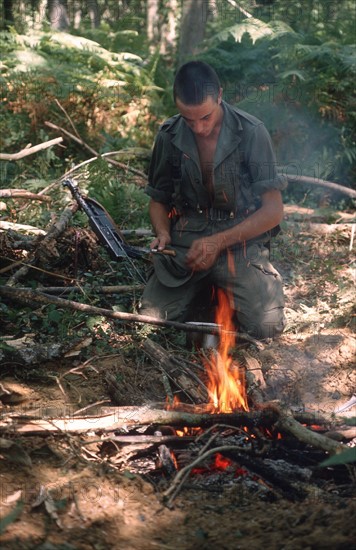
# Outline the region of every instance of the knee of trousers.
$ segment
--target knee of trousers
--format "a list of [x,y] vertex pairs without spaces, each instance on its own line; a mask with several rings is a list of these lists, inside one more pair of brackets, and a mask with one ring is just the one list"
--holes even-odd
[[250,317],[244,314],[237,313],[237,317],[241,330],[249,334],[255,338],[263,340],[264,339],[274,338],[283,332],[286,324],[284,312],[284,307],[277,307],[271,310],[259,312],[259,314]]
[[179,322],[185,322],[188,313],[189,303],[189,293],[182,288],[168,288],[159,283],[157,278],[154,274],[149,280],[147,285],[144,290],[139,308],[139,314],[152,317],[163,320]]

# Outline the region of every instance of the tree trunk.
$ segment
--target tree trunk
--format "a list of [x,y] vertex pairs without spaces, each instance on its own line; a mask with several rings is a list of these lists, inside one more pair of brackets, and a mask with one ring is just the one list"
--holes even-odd
[[33,29],[39,31],[42,29],[44,21],[45,21],[46,17],[47,0],[39,0],[37,3],[36,7],[37,8],[33,10]]
[[199,46],[203,41],[206,23],[206,17],[203,16],[206,11],[206,0],[183,0],[182,5],[182,14],[179,49],[179,60],[180,64],[185,62],[187,58],[197,53]]
[[66,1],[64,0],[48,0],[48,7],[49,17],[51,29],[59,31],[68,29],[69,25],[69,19],[67,10]]
[[87,0],[87,7],[91,23],[91,28],[98,28],[100,24],[100,12],[97,0]]
[[73,0],[72,4],[71,17],[71,21],[72,19],[74,29],[79,29],[82,19],[82,1],[80,0]]
[[13,5],[13,1],[11,0],[3,0],[3,5],[4,21],[2,27],[3,28],[8,28],[14,24]]
[[150,50],[152,54],[158,45],[159,41],[159,0],[147,0],[147,36]]
[[171,56],[172,58],[176,50],[177,32],[178,5],[177,0],[167,0],[166,7],[167,13],[166,20],[162,26],[161,34],[161,38],[160,53],[165,56]]

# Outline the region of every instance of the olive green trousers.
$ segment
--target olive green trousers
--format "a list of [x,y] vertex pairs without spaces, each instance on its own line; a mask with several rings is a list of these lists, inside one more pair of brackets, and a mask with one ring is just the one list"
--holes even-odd
[[[221,289],[228,293],[232,296],[232,307],[234,311],[234,319],[237,329],[247,333],[258,339],[272,338],[281,333],[285,327],[283,285],[281,276],[269,261],[269,251],[264,244],[255,242],[245,247],[236,246],[221,254],[216,263],[212,268],[206,271],[193,273],[187,280],[177,278],[176,287],[172,281],[172,274],[166,279],[164,272],[165,266],[161,264],[155,265],[155,270],[150,277],[143,293],[140,310],[140,314],[148,315],[168,320],[182,322],[196,320],[194,308],[198,309],[202,306],[212,304],[208,295],[202,298],[203,302],[197,303],[195,298],[202,295],[202,289]],[[210,317],[205,321],[212,321]]]

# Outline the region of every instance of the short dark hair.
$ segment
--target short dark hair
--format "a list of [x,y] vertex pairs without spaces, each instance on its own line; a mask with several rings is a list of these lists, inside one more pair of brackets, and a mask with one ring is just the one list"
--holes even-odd
[[206,63],[201,61],[191,61],[181,66],[178,70],[175,77],[173,88],[174,101],[178,99],[183,103],[187,105],[198,105],[206,101],[209,96],[217,101],[221,85],[218,77],[214,69]]

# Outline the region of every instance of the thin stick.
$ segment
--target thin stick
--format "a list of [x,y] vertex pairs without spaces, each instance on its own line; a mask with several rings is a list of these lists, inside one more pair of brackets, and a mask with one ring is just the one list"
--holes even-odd
[[64,108],[60,103],[57,98],[55,98],[55,102],[65,115],[71,126],[76,135],[79,139],[81,139],[79,134],[71,118],[67,112]]
[[[190,324],[164,320],[150,316],[134,314],[122,312],[118,312],[81,303],[45,294],[37,290],[21,290],[3,285],[0,289],[0,295],[17,300],[27,302],[35,302],[45,304],[56,304],[59,306],[79,311],[102,315],[106,317],[122,321],[127,323],[134,322],[146,324],[151,324],[156,326],[169,327],[186,332],[197,331],[198,327]],[[198,331],[207,334],[216,333],[216,329],[213,327],[200,326]],[[241,338],[240,333],[236,333],[237,338]],[[224,335],[224,330],[220,332]]]
[[3,198],[23,198],[31,200],[37,200],[45,202],[50,202],[52,201],[51,197],[45,195],[41,195],[34,193],[21,189],[3,189],[5,190],[0,190],[0,197]]
[[214,454],[229,451],[246,452],[246,449],[235,445],[228,445],[214,448],[207,451],[203,454],[197,457],[193,462],[186,466],[181,469],[176,475],[170,487],[163,493],[163,497],[165,501],[168,497],[167,505],[170,506],[178,494],[184,483],[189,476],[192,469],[207,458]]
[[51,128],[61,132],[65,135],[78,143],[87,149],[92,154],[99,158],[104,158],[109,163],[124,170],[133,172],[135,174],[147,180],[147,176],[141,171],[119,162],[109,158],[104,157],[98,152],[89,145],[81,138],[75,136],[66,130],[50,122],[45,121],[45,125]]

